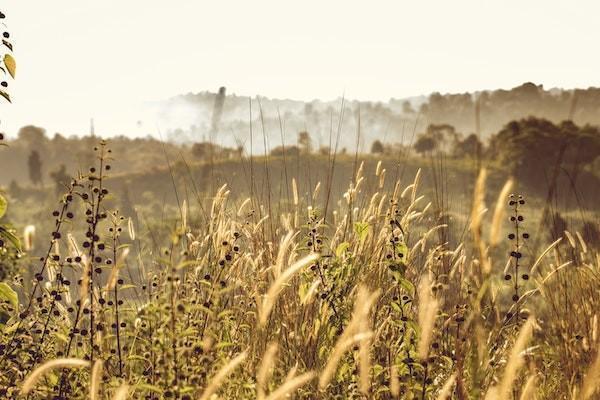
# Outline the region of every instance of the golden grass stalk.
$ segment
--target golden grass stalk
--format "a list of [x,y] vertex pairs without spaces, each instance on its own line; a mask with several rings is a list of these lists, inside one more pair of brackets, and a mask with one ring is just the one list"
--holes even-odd
[[225,378],[243,362],[247,355],[246,350],[238,355],[230,361],[216,373],[216,375],[211,379],[210,383],[204,391],[199,399],[202,400],[206,400],[210,398],[218,389]]
[[129,217],[128,222],[128,233],[131,240],[134,241],[136,237],[136,235],[133,221],[131,217]]
[[186,232],[187,230],[187,223],[188,207],[187,202],[184,198],[181,209],[181,215],[182,221],[181,221],[183,232]]
[[320,191],[321,186],[321,182],[317,182],[313,191],[312,197],[313,201],[316,201],[316,199]]
[[433,297],[430,287],[431,283],[428,276],[424,275],[421,280],[418,291],[419,295],[419,302],[418,319],[420,330],[420,335],[417,350],[418,356],[420,359],[424,359],[428,356],[430,343],[432,339],[435,322],[439,305],[437,300]]
[[576,248],[576,244],[575,240],[573,236],[569,231],[565,230],[564,233],[568,240],[572,248]]
[[36,227],[33,225],[28,225],[24,228],[23,237],[23,244],[24,250],[28,252],[32,250],[33,250],[34,244],[34,240],[36,231]]
[[251,202],[251,198],[246,198],[242,203],[238,209],[237,214],[238,217],[240,217],[244,216],[246,212],[246,208]]
[[86,299],[89,293],[89,289],[91,262],[87,257],[82,256],[82,260],[83,268],[81,278],[82,282],[80,286],[80,299]]
[[294,391],[308,382],[313,379],[317,375],[313,372],[308,372],[291,379],[286,380],[286,382],[268,396],[265,400],[277,400],[285,398]]
[[370,295],[365,287],[359,287],[356,299],[352,319],[336,343],[320,376],[319,381],[319,388],[324,389],[332,378],[337,368],[339,361],[348,348],[358,342],[365,340],[369,340],[373,335],[371,331],[361,331],[365,326],[365,322],[372,306],[375,302],[379,295],[379,290]]
[[120,253],[118,258],[113,264],[106,286],[106,291],[112,290],[115,286],[117,282],[120,268],[122,266],[130,251],[128,247],[125,247]]
[[577,231],[575,232],[578,240],[582,248],[582,253],[587,253],[587,244],[583,238],[579,231]]
[[584,377],[579,397],[579,400],[587,400],[591,398],[597,392],[600,387],[600,351],[598,351],[594,362],[588,370]]
[[486,210],[485,203],[485,186],[487,174],[486,169],[482,168],[478,176],[475,187],[471,215],[471,223],[470,228],[472,232],[474,240],[479,252],[479,257],[483,272],[487,275],[491,270],[491,264],[488,259],[486,250],[486,246],[482,238],[482,231],[481,224],[483,216]]
[[509,358],[505,368],[503,376],[498,387],[498,397],[501,399],[510,399],[511,390],[514,382],[517,377],[517,374],[524,362],[522,353],[532,336],[535,320],[534,316],[530,316],[521,328],[518,336],[511,350]]
[[112,400],[124,400],[127,398],[129,391],[129,385],[125,384],[122,384],[115,392],[114,396],[113,396]]
[[531,375],[528,379],[524,385],[521,393],[520,400],[534,400],[535,398],[536,384],[536,379],[535,375]]
[[513,179],[508,179],[502,189],[498,197],[493,215],[489,238],[490,246],[496,246],[499,242],[500,238],[500,234],[502,223],[505,213],[506,208],[505,206],[506,200],[513,185]]
[[352,346],[358,342],[369,339],[373,336],[372,332],[361,332],[347,338],[343,335],[337,343],[328,359],[326,366],[320,376],[319,382],[319,386],[322,390],[325,388],[333,376],[337,368],[337,366],[344,353]]
[[437,400],[447,400],[445,399],[451,398],[450,397],[452,393],[452,389],[456,380],[456,373],[453,373],[447,380],[444,384],[439,393],[437,397]]
[[299,203],[299,199],[297,185],[295,178],[292,178],[292,183],[293,199],[293,203],[296,207]]
[[393,398],[399,398],[400,394],[400,385],[398,371],[396,365],[391,365],[390,368],[390,392]]
[[271,343],[266,350],[259,368],[257,375],[257,399],[259,400],[264,399],[267,387],[268,380],[271,375],[271,372],[274,366],[275,357],[278,349],[277,343]]
[[103,365],[103,360],[99,359],[94,362],[91,373],[90,386],[90,400],[99,400],[99,392],[102,375]]
[[268,319],[270,313],[277,299],[277,298],[283,287],[295,274],[303,268],[317,260],[320,256],[317,254],[311,254],[296,262],[280,274],[275,281],[269,288],[265,297],[262,301],[259,307],[259,325],[264,326]]
[[63,358],[51,360],[41,365],[29,374],[23,383],[21,391],[23,395],[29,394],[36,384],[45,373],[55,368],[71,368],[86,367],[90,365],[88,361],[72,358]]
[[[370,387],[370,347],[371,343],[370,339],[360,340],[359,347],[359,391],[364,394],[368,395]],[[359,324],[359,328],[361,332],[367,332],[369,329],[368,319],[366,317],[360,319]]]
[[547,254],[559,244],[562,240],[562,238],[559,238],[545,249],[536,260],[532,266],[530,272],[533,276],[533,274],[538,266],[541,262],[545,255]]

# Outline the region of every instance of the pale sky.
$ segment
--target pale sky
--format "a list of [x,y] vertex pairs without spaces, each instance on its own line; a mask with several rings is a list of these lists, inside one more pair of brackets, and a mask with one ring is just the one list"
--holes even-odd
[[14,43],[17,63],[17,81],[9,81],[13,104],[0,104],[0,129],[12,134],[23,124],[33,123],[46,127],[51,134],[57,131],[67,134],[87,132],[90,118],[94,115],[98,129],[109,134],[129,132],[135,125],[140,102],[226,86],[229,93],[310,100],[316,98],[330,100],[342,95],[353,99],[380,100],[439,92],[460,92],[485,89],[510,88],[527,81],[566,88],[600,86],[600,4],[596,1],[509,0],[497,1],[471,0],[360,1],[213,0],[5,0],[1,7],[7,17],[4,21]]

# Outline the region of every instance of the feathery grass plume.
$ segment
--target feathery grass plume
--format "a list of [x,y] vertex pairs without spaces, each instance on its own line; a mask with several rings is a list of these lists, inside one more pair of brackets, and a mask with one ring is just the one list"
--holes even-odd
[[[346,331],[345,331],[337,342],[319,378],[319,388],[323,389],[327,386],[337,369],[338,364],[344,353],[352,346],[364,340],[368,340],[373,336],[373,332],[360,332],[353,335],[345,335]],[[357,330],[354,326],[352,330]],[[350,324],[346,329],[350,328]]]
[[91,373],[90,386],[90,400],[99,400],[99,392],[102,375],[103,365],[103,360],[99,359],[94,362]]
[[108,280],[106,286],[105,290],[109,291],[113,289],[118,281],[119,271],[130,251],[129,247],[125,247],[120,253],[118,259],[113,263]]
[[246,198],[239,207],[237,212],[237,216],[240,217],[244,216],[245,215],[247,206],[251,203],[251,198]]
[[399,398],[400,394],[400,384],[397,366],[393,364],[390,367],[390,392],[393,398]]
[[[359,342],[359,391],[364,394],[368,395],[370,387],[370,372],[371,368],[370,357],[370,350],[371,342],[368,338]],[[367,332],[369,329],[369,322],[366,316],[359,320],[359,332]]]
[[440,390],[437,397],[437,400],[444,400],[449,399],[452,393],[452,389],[456,380],[456,373],[454,373],[447,379],[443,386]]
[[428,275],[423,275],[418,289],[419,299],[418,320],[420,331],[420,335],[417,349],[418,357],[423,360],[428,356],[430,344],[433,336],[433,332],[439,304],[432,294],[431,291],[431,283]]
[[81,359],[69,358],[63,358],[51,360],[41,365],[31,372],[23,382],[21,392],[24,395],[29,394],[36,384],[45,373],[55,368],[72,368],[87,367],[91,364],[89,362]]
[[336,343],[320,376],[319,381],[319,388],[324,389],[328,384],[335,372],[339,361],[348,348],[357,342],[370,339],[372,336],[372,331],[361,332],[360,328],[365,326],[362,320],[367,319],[371,308],[379,296],[379,290],[371,294],[368,293],[367,289],[363,287],[359,287],[351,320]]
[[187,200],[184,199],[182,204],[181,211],[181,219],[182,219],[181,223],[183,231],[184,232],[188,231],[187,230],[187,223],[188,207]]
[[89,293],[90,271],[91,267],[91,263],[89,259],[84,255],[82,258],[82,262],[83,268],[81,278],[81,283],[79,292],[80,294],[80,298],[82,302],[86,299]]
[[72,234],[68,232],[67,237],[68,241],[67,241],[69,249],[69,254],[73,257],[80,256],[81,252],[79,248],[76,240]]
[[582,248],[582,253],[587,253],[587,244],[582,236],[579,231],[576,231],[576,235],[580,244]]
[[301,259],[289,267],[281,273],[269,288],[266,294],[259,305],[259,325],[264,326],[279,294],[284,286],[298,271],[317,260],[320,255],[313,253]]
[[590,367],[585,375],[581,388],[580,394],[578,400],[588,400],[597,392],[600,387],[600,347],[598,349],[594,363]]
[[513,185],[513,180],[511,178],[506,181],[498,197],[495,208],[492,220],[492,224],[490,229],[489,240],[491,246],[495,246],[499,243],[500,239],[500,232],[502,223],[505,213],[505,199],[508,198],[509,193]]
[[243,362],[247,355],[246,350],[238,355],[230,361],[223,367],[210,379],[210,383],[204,391],[199,399],[200,400],[208,400],[219,388],[223,380],[232,372]]
[[531,315],[521,328],[514,344],[512,348],[501,380],[497,388],[498,397],[502,400],[507,400],[511,398],[510,393],[519,370],[524,362],[522,354],[532,336],[535,323],[535,318]]
[[533,375],[528,378],[528,379],[524,385],[521,393],[520,400],[534,400],[535,398],[536,384],[536,377],[537,376]]
[[136,237],[135,229],[133,221],[131,217],[129,217],[128,220],[128,233],[131,240],[134,241]]
[[112,400],[126,400],[129,392],[129,385],[125,384],[122,384],[115,392],[113,397]]
[[277,343],[271,343],[266,350],[261,363],[256,377],[257,381],[257,399],[259,400],[264,399],[267,387],[269,377],[270,377],[274,366],[275,358],[278,348]]
[[296,179],[294,178],[292,178],[292,183],[293,199],[293,203],[296,207],[299,203],[298,191],[297,186]]
[[384,168],[379,176],[379,189],[383,189],[385,185],[386,171],[386,169]]
[[564,233],[568,240],[570,245],[572,248],[576,248],[576,244],[575,240],[573,236],[569,231],[565,230]]
[[559,244],[562,240],[562,238],[559,238],[547,247],[538,257],[532,266],[530,270],[530,273],[532,276],[538,266],[541,262],[545,255],[547,254]]
[[34,240],[36,231],[36,227],[33,225],[28,225],[24,228],[23,235],[23,247],[25,251],[32,251],[34,246]]
[[321,186],[321,182],[319,180],[315,186],[314,191],[313,189],[312,200],[315,201],[316,201],[318,195],[320,191]]
[[275,264],[272,269],[273,270],[274,278],[277,279],[281,273],[281,269],[285,262],[285,257],[293,243],[293,238],[297,235],[293,231],[289,231],[281,240]]
[[478,176],[475,187],[471,215],[471,223],[470,227],[474,238],[475,245],[477,246],[479,253],[481,266],[484,273],[487,274],[491,271],[491,266],[489,262],[482,237],[482,231],[481,224],[483,215],[486,211],[485,202],[485,187],[487,172],[485,168],[482,168]]
[[301,298],[301,303],[302,305],[306,305],[310,303],[313,299],[316,292],[321,282],[320,278],[315,278],[315,279],[309,288],[306,292]]
[[277,389],[270,394],[265,400],[277,400],[285,398],[295,390],[304,385],[316,377],[316,372],[308,372],[293,378],[287,380]]
[[420,182],[421,172],[421,168],[419,168],[415,176],[412,187],[411,199],[411,203],[415,203],[417,190],[418,190],[418,186]]

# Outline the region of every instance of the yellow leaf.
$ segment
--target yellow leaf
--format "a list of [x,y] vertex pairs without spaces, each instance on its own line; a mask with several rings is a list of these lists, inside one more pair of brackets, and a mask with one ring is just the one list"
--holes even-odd
[[9,54],[5,54],[4,59],[4,63],[10,75],[14,78],[15,78],[16,70],[16,62],[13,56]]

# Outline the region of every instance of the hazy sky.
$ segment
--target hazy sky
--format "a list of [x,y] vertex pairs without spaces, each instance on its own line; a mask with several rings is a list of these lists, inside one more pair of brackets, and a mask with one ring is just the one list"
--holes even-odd
[[96,118],[98,130],[108,133],[133,131],[139,110],[137,106],[144,100],[160,99],[181,93],[214,90],[224,84],[230,93],[302,99],[332,99],[344,94],[351,99],[384,100],[439,91],[448,92],[512,87],[526,81],[570,88],[600,86],[600,26],[598,19],[600,8],[598,1],[483,1],[435,1],[267,0],[211,1],[171,0],[7,0],[2,2],[8,30],[14,41],[18,66],[17,81],[10,84],[14,105],[0,104],[0,128],[12,133],[25,122],[45,126],[51,134],[58,131],[68,134],[87,132],[91,115]]

